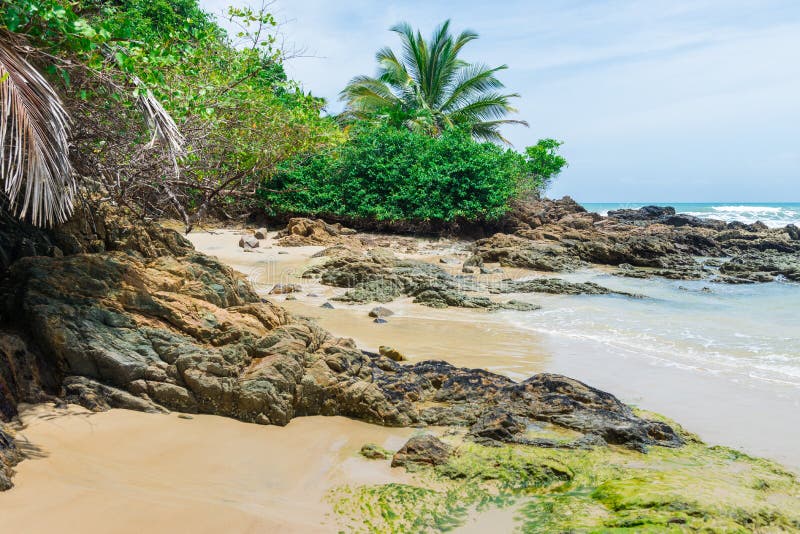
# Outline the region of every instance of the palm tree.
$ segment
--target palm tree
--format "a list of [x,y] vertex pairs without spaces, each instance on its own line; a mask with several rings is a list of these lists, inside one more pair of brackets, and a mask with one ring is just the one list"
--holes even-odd
[[445,129],[456,126],[467,127],[476,139],[507,142],[498,131],[503,124],[528,124],[524,121],[505,119],[505,115],[517,111],[510,104],[510,99],[520,97],[516,93],[502,94],[503,85],[496,77],[497,73],[506,69],[507,65],[491,68],[482,64],[470,64],[458,57],[464,45],[478,38],[477,33],[467,30],[455,37],[449,33],[449,19],[435,30],[430,40],[426,41],[419,31],[415,32],[407,23],[396,24],[391,30],[399,35],[403,44],[402,61],[389,46],[379,50],[376,56],[379,67],[377,77],[361,76],[353,78],[339,96],[347,104],[342,118],[359,120],[377,118],[403,124],[410,129],[436,135]]

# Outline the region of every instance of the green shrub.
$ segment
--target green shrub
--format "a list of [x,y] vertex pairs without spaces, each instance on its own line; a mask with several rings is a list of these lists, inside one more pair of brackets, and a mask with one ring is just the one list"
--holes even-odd
[[259,191],[268,212],[275,214],[331,215],[384,221],[425,220],[452,221],[456,219],[479,220],[495,220],[508,210],[510,201],[523,193],[540,188],[546,179],[535,173],[530,157],[494,144],[475,142],[467,131],[450,129],[435,137],[385,125],[361,123],[353,127],[346,142],[328,151],[290,160],[279,167],[277,175]]

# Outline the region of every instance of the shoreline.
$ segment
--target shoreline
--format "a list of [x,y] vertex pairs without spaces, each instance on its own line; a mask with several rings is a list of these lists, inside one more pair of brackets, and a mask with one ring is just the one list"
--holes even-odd
[[[402,298],[386,305],[396,312],[387,324],[375,325],[366,313],[377,304],[352,305],[334,302],[335,309],[324,309],[319,306],[341,291],[299,277],[303,266],[316,260],[310,257],[325,247],[279,247],[270,240],[267,245],[274,248],[257,253],[243,253],[235,239],[243,230],[215,230],[213,234],[196,231],[188,236],[200,251],[213,255],[249,277],[262,296],[272,299],[294,314],[308,316],[335,335],[354,339],[361,349],[375,351],[382,345],[393,346],[413,362],[428,359],[442,359],[458,366],[482,368],[520,380],[540,372],[553,372],[571,376],[616,394],[624,402],[662,414],[677,421],[709,443],[736,447],[749,454],[771,458],[800,473],[800,452],[792,445],[800,442],[800,430],[790,423],[800,404],[800,391],[789,386],[742,383],[701,368],[680,368],[646,359],[634,351],[615,348],[587,339],[577,339],[555,333],[544,333],[512,324],[503,317],[517,317],[519,312],[492,313],[454,308],[431,309]],[[267,293],[274,283],[300,283],[304,290],[293,300]],[[423,240],[435,249],[412,257],[434,262],[441,256],[435,253],[437,241]],[[558,306],[563,299],[534,295],[535,302],[546,301],[546,306]],[[453,252],[452,244],[445,240],[438,244],[447,252]],[[514,276],[526,276],[526,270],[518,270]],[[265,263],[270,265],[269,269],[258,268]]]

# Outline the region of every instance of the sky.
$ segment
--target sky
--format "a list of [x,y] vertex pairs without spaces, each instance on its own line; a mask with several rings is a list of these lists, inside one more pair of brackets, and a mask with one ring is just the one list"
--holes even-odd
[[[800,0],[644,0],[458,1],[278,0],[270,7],[282,23],[282,37],[305,54],[288,62],[287,72],[308,91],[328,99],[328,112],[340,112],[339,92],[352,76],[375,73],[374,53],[383,46],[399,47],[399,39],[387,29],[402,20],[428,34],[447,18],[456,32],[469,28],[481,35],[464,49],[465,60],[509,67],[499,76],[510,92],[519,93],[516,118],[527,120],[531,127],[509,126],[503,133],[518,150],[545,137],[560,139],[569,165],[547,193],[554,197],[568,194],[580,202],[800,202]],[[199,0],[208,12],[218,14],[236,0]]]

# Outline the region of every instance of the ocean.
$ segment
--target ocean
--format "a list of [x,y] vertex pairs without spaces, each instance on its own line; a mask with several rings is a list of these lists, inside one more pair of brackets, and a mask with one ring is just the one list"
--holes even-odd
[[635,209],[646,205],[671,206],[675,208],[678,213],[684,213],[702,218],[716,219],[728,222],[737,221],[748,223],[760,221],[770,227],[781,227],[791,224],[800,225],[800,202],[782,203],[750,203],[746,202],[732,203],[673,203],[653,202],[651,203],[585,203],[581,204],[587,209],[605,215],[611,210],[627,208]]

